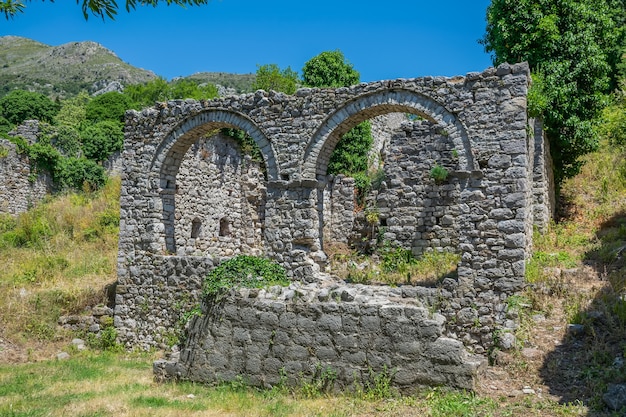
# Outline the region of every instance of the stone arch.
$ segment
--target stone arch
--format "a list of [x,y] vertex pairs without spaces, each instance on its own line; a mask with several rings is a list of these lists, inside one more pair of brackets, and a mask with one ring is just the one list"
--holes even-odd
[[161,188],[167,188],[168,184],[162,183],[169,175],[176,174],[186,150],[199,138],[213,131],[223,128],[234,128],[246,131],[253,139],[261,151],[267,169],[268,181],[278,180],[278,169],[275,150],[265,134],[261,130],[251,119],[241,113],[225,110],[209,110],[189,117],[165,137],[158,146],[151,162],[151,172],[160,172]]
[[359,123],[365,120],[388,113],[403,112],[416,114],[441,125],[453,141],[459,152],[459,165],[469,172],[476,169],[475,163],[471,151],[472,147],[466,129],[456,115],[452,113],[434,99],[417,92],[404,90],[387,90],[361,95],[347,102],[343,106],[327,117],[314,134],[305,152],[303,171],[303,178],[313,178],[324,179],[330,157],[337,143],[342,136]]
[[208,136],[222,128],[233,128],[243,130],[251,136],[261,151],[267,172],[267,180],[273,180],[279,177],[274,148],[267,137],[253,121],[243,114],[224,110],[210,110],[190,116],[170,132],[158,145],[151,161],[150,175],[154,180],[151,185],[157,196],[154,203],[155,208],[161,212],[161,217],[153,229],[158,233],[156,240],[164,251],[168,253],[176,253],[177,248],[175,234],[175,196],[177,191],[176,178],[182,162],[188,150],[198,139]]

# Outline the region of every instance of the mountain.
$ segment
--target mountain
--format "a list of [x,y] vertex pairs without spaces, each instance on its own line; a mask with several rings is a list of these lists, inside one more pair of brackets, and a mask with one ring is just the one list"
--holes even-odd
[[50,46],[27,38],[12,36],[0,37],[0,96],[13,89],[17,88],[40,92],[52,96],[64,97],[75,94],[84,89],[92,93],[116,82],[125,85],[145,82],[156,78],[156,74],[150,71],[134,67],[124,62],[111,51],[96,42],[73,42],[57,46]]
[[[91,93],[108,89],[117,89],[121,86],[146,82],[154,79],[158,76],[151,71],[138,68],[124,62],[113,52],[97,43],[89,41],[68,43],[58,46],[51,46],[26,38],[14,36],[2,36],[0,40],[0,97],[16,88],[43,93],[49,96],[62,98],[74,95],[82,90],[86,90]],[[211,83],[224,87],[219,90],[224,94],[251,92],[255,74],[234,74],[219,72],[201,72],[183,78],[202,83]]]

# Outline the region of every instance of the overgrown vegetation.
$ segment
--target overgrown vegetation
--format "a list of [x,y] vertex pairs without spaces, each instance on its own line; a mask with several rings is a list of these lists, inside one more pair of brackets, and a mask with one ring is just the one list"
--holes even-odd
[[606,96],[615,87],[620,75],[620,68],[626,43],[626,6],[623,0],[567,0],[563,1],[545,0],[493,0],[487,10],[487,24],[486,33],[482,41],[487,52],[492,52],[494,64],[522,62],[527,60],[534,75],[533,80],[540,85],[531,91],[530,102],[531,116],[542,116],[555,165],[555,179],[558,185],[565,179],[577,174],[581,168],[582,156],[597,149],[598,139],[595,128],[606,101]]
[[0,262],[3,266],[0,277],[0,339],[10,340],[17,345],[29,345],[34,341],[44,342],[52,347],[59,340],[66,340],[63,331],[56,325],[60,315],[80,313],[87,307],[103,302],[103,287],[116,280],[116,250],[119,227],[119,201],[120,179],[112,179],[98,192],[71,193],[43,203],[16,218],[6,215],[0,216]]
[[203,296],[218,300],[222,296],[232,289],[241,287],[250,288],[266,288],[277,285],[286,286],[290,283],[285,270],[282,266],[268,259],[247,255],[239,255],[222,263],[211,271],[204,282],[203,289]]
[[349,282],[367,284],[408,285],[416,285],[433,286],[439,283],[443,278],[456,276],[457,263],[461,260],[458,254],[447,252],[427,252],[417,257],[409,250],[398,247],[393,247],[383,242],[373,255],[361,254],[354,250],[349,249],[346,245],[334,243],[327,248],[333,273]]

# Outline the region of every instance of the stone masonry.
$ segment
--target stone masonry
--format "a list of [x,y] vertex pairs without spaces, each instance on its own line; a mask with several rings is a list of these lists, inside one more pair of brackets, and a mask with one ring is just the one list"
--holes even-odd
[[[377,373],[392,368],[394,385],[404,388],[426,383],[471,388],[478,363],[472,354],[484,354],[498,342],[495,335],[514,330],[515,323],[506,311],[506,299],[523,287],[526,261],[530,252],[533,226],[544,227],[549,219],[549,154],[540,131],[526,116],[526,96],[530,79],[527,64],[504,65],[461,77],[430,77],[373,82],[339,89],[300,89],[293,95],[265,91],[204,101],[174,101],[127,113],[122,179],[121,216],[115,322],[119,339],[128,346],[164,346],[185,312],[198,303],[202,280],[221,259],[237,253],[262,254],[285,266],[294,283],[285,289],[231,291],[219,308],[204,303],[204,314],[189,322],[187,338],[177,361],[156,363],[155,370],[160,377],[214,382],[242,376],[255,385],[274,385],[281,367],[312,379],[319,367],[336,369],[339,386],[348,386],[370,371]],[[402,122],[381,148],[383,176],[379,188],[367,197],[367,208],[379,212],[378,229],[391,244],[410,249],[417,255],[425,251],[451,251],[461,255],[456,277],[445,278],[436,286],[373,287],[345,284],[324,273],[327,263],[325,244],[348,241],[356,225],[353,180],[343,177],[327,178],[328,160],[341,135],[362,121],[389,114],[415,114],[421,120]],[[253,138],[263,154],[265,174],[250,166],[234,144],[214,135],[222,128],[243,129]],[[450,174],[436,181],[430,172],[437,165]]]
[[[15,215],[26,211],[40,201],[52,191],[52,183],[49,175],[43,173],[33,176],[31,174],[31,162],[27,156],[19,153],[15,144],[0,138],[0,184],[0,213]],[[39,132],[39,122],[35,120],[29,120],[8,134],[15,136],[20,136],[30,143],[36,142]]]

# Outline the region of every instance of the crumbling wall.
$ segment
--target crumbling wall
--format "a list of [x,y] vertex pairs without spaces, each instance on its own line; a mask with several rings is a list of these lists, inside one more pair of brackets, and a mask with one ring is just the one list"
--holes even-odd
[[[16,215],[26,211],[40,201],[44,199],[47,194],[52,191],[52,184],[50,176],[44,172],[34,176],[31,170],[31,162],[27,155],[19,153],[15,144],[0,138],[0,213]],[[20,136],[30,143],[36,142],[39,131],[39,121],[31,120],[25,122],[8,134],[12,136]]]
[[[177,236],[191,234],[178,220],[176,194],[184,175],[188,151],[203,137],[224,127],[244,130],[260,148],[267,175],[261,240],[253,246],[240,246],[241,252],[256,249],[286,267],[294,286],[266,298],[234,295],[223,302],[224,316],[211,308],[192,324],[192,336],[183,350],[179,363],[163,367],[173,377],[213,380],[243,374],[259,382],[276,358],[265,352],[245,357],[248,343],[255,342],[255,350],[271,345],[265,336],[286,327],[285,358],[310,364],[320,361],[350,371],[363,365],[337,348],[326,360],[319,356],[323,349],[303,350],[295,338],[328,337],[332,346],[340,346],[347,338],[373,358],[380,347],[393,366],[400,368],[399,358],[404,355],[400,341],[382,338],[382,346],[375,346],[359,336],[365,329],[366,316],[386,317],[380,303],[397,312],[401,337],[425,361],[416,366],[433,370],[429,382],[462,386],[446,376],[446,362],[434,355],[440,339],[470,352],[484,354],[497,343],[496,335],[514,331],[515,323],[507,318],[506,299],[522,288],[532,235],[534,198],[533,181],[535,135],[529,135],[526,99],[529,81],[528,65],[503,65],[459,78],[431,77],[374,82],[338,89],[300,89],[293,95],[264,91],[206,101],[174,101],[138,112],[127,112],[122,188],[119,259],[115,320],[120,339],[129,346],[165,346],[167,330],[177,327],[172,307],[197,303],[202,278],[219,260],[209,256],[195,257],[186,255],[189,241]],[[349,228],[340,223],[351,217],[350,180],[337,177],[332,185],[326,174],[331,153],[341,136],[362,121],[393,113],[413,113],[426,121],[409,124],[394,132],[384,163],[386,179],[373,197],[386,238],[417,253],[427,250],[452,250],[461,255],[456,277],[447,277],[431,288],[408,285],[384,290],[373,298],[358,293],[374,289],[335,282],[332,276],[322,273],[327,263],[324,246],[327,236],[341,240]],[[317,322],[327,308],[337,309],[331,321],[342,325],[354,317],[358,331],[330,331],[318,323],[307,327],[305,318]],[[263,321],[271,307],[295,315],[295,321]],[[434,317],[441,323],[433,340],[421,334],[423,324]],[[454,352],[461,362],[455,363],[454,375],[467,375],[468,357]],[[334,303],[326,305],[325,289],[343,287]],[[430,172],[435,165],[445,168],[450,175],[436,179]],[[194,370],[195,354],[206,370]],[[337,204],[328,194],[342,197],[346,205]],[[198,342],[210,347],[210,354],[201,352]],[[375,332],[389,333],[391,329],[382,325]],[[259,329],[259,340],[253,340],[251,334]],[[407,374],[415,375],[419,369],[411,367]],[[417,305],[420,314],[405,305]],[[188,190],[197,193],[198,182]],[[420,383],[417,376],[406,383]],[[309,288],[300,292],[298,285]]]

